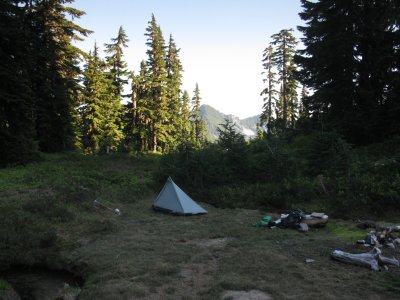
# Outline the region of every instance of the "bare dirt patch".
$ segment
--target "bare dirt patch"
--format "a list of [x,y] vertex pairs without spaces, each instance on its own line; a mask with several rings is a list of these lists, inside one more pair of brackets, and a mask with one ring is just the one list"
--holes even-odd
[[263,292],[256,290],[251,290],[249,291],[226,291],[222,294],[222,298],[221,299],[225,300],[229,299],[230,300],[269,300],[273,299],[271,296]]
[[189,243],[193,244],[199,247],[206,248],[216,248],[221,249],[219,248],[224,248],[228,242],[232,240],[232,238],[216,238],[212,239],[206,239],[190,241]]

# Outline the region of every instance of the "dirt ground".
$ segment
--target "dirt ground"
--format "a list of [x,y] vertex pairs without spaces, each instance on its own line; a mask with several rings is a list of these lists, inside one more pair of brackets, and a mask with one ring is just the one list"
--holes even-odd
[[[364,236],[367,231],[357,230],[351,222],[332,220],[327,228],[313,229],[306,233],[300,233],[295,230],[271,229],[259,228],[251,226],[263,216],[263,212],[253,210],[231,209],[217,209],[206,205],[208,215],[187,217],[177,216],[154,212],[150,209],[152,198],[121,207],[121,216],[110,216],[115,224],[113,231],[89,237],[80,237],[81,243],[72,251],[67,251],[63,254],[81,273],[85,280],[80,299],[268,299],[400,299],[399,280],[400,270],[392,267],[387,271],[374,272],[366,268],[341,263],[330,259],[330,253],[336,249],[355,253],[366,252],[365,246],[355,245],[355,238]],[[384,249],[384,255],[399,257],[399,252]],[[307,264],[308,259],[314,260]]]

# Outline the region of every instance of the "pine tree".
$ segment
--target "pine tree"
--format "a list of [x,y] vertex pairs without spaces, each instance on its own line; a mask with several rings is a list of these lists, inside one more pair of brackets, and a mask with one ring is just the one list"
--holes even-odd
[[192,99],[191,121],[192,123],[191,134],[191,138],[192,144],[199,148],[203,146],[205,142],[205,138],[206,130],[205,122],[200,114],[200,108],[201,102],[200,91],[197,83],[194,91],[194,95]]
[[112,82],[113,92],[120,102],[122,99],[124,89],[124,85],[128,83],[129,72],[127,68],[127,63],[123,59],[123,52],[126,47],[129,40],[122,26],[120,26],[117,37],[111,39],[112,43],[109,44],[105,44],[105,52],[109,55],[105,57],[109,69],[109,73],[108,75]]
[[264,100],[263,109],[260,119],[262,124],[266,124],[268,133],[270,133],[275,116],[274,112],[277,101],[278,101],[277,96],[278,92],[276,91],[275,86],[277,83],[276,77],[275,79],[276,74],[274,70],[274,63],[272,59],[273,57],[273,48],[271,44],[263,51],[263,61],[262,59],[264,69],[267,70],[262,74],[266,74],[266,78],[262,81],[267,84],[267,87],[262,91],[260,95],[265,97],[262,99]]
[[0,146],[0,167],[11,164],[28,162],[35,157],[36,151],[34,144],[34,139],[35,133],[33,116],[34,98],[31,86],[28,60],[30,56],[28,50],[27,35],[31,33],[24,23],[24,10],[20,6],[18,1],[0,0]]
[[271,36],[272,40],[271,45],[274,46],[274,50],[271,56],[271,60],[277,68],[279,77],[279,81],[281,84],[280,106],[282,109],[282,127],[286,128],[291,124],[293,127],[296,116],[297,102],[297,95],[296,91],[297,85],[295,77],[295,73],[296,67],[294,63],[294,57],[296,50],[295,48],[297,43],[295,38],[292,34],[293,29],[283,29],[278,33]]
[[109,109],[108,111],[109,115],[107,128],[109,133],[107,136],[108,142],[113,151],[117,150],[119,143],[123,137],[123,123],[121,117],[123,113],[123,108],[121,102],[124,96],[123,94],[124,90],[124,85],[128,83],[129,72],[127,69],[127,64],[123,59],[123,54],[124,48],[126,48],[129,41],[125,32],[122,26],[120,26],[117,37],[111,39],[111,44],[105,44],[105,52],[109,55],[105,57],[108,71],[107,78],[111,81],[110,92],[113,96],[109,104]]
[[91,154],[100,152],[101,148],[104,144],[106,112],[106,102],[109,101],[112,96],[109,92],[109,82],[106,77],[105,70],[105,64],[99,57],[97,45],[95,43],[93,52],[89,53],[88,59],[85,67],[84,74],[83,104],[81,108],[82,122],[82,132],[83,134],[82,139],[83,149],[85,153],[91,153]]
[[167,138],[168,140],[167,145],[170,150],[176,148],[179,129],[182,120],[180,120],[181,102],[181,94],[182,76],[183,68],[179,57],[179,53],[180,49],[177,49],[175,42],[171,34],[170,36],[169,43],[166,60],[167,77],[167,81],[168,115],[168,127]]
[[297,60],[301,68],[301,81],[316,92],[308,97],[305,103],[314,123],[323,122],[328,128],[334,128],[344,135],[354,143],[367,143],[399,132],[400,122],[397,114],[400,109],[398,93],[400,80],[398,71],[399,67],[398,50],[400,46],[399,35],[398,17],[400,13],[400,5],[398,1],[387,0],[379,1],[375,0],[367,1],[354,0],[333,2],[327,0],[311,1],[301,0],[303,10],[300,15],[307,25],[298,27],[304,35],[303,42],[306,48],[300,52]]
[[135,151],[146,151],[150,150],[151,140],[151,131],[150,120],[152,104],[151,97],[151,84],[149,71],[145,61],[141,61],[139,74],[135,76],[132,76],[131,99],[127,106],[125,135],[128,143],[132,146]]
[[357,142],[366,143],[376,141],[384,137],[400,133],[400,119],[398,115],[400,111],[400,76],[399,72],[400,62],[399,56],[400,42],[400,5],[399,1],[387,0],[354,1],[356,8],[354,12],[354,26],[357,37],[355,71],[356,69],[356,94],[357,136]]
[[302,88],[300,95],[299,108],[299,118],[305,118],[309,117],[309,115],[304,105],[305,102],[307,102],[307,98],[309,95],[305,85],[303,85]]
[[31,39],[29,43],[29,50],[33,54],[29,72],[31,73],[33,91],[36,99],[35,110],[36,131],[40,149],[47,152],[53,152],[72,148],[74,144],[74,108],[77,104],[78,76],[80,72],[79,65],[83,52],[71,43],[75,40],[81,40],[81,36],[86,36],[90,31],[82,28],[71,21],[68,17],[79,18],[85,12],[63,5],[74,1],[68,0],[40,1],[28,1],[27,8],[27,17],[32,29]]
[[187,90],[185,90],[182,95],[181,104],[182,102],[181,107],[180,118],[181,122],[179,127],[180,131],[179,138],[179,144],[185,144],[189,142],[190,142],[191,130],[191,119],[190,102],[190,98],[189,94]]
[[218,124],[221,126],[217,128],[217,129],[219,137],[218,140],[218,144],[225,150],[230,151],[234,151],[238,149],[243,147],[245,143],[245,139],[243,134],[239,133],[235,130],[235,125],[231,120],[227,119],[224,120],[226,121],[222,124]]
[[148,51],[147,52],[148,58],[146,63],[148,68],[150,83],[151,81],[150,97],[151,101],[150,106],[146,107],[149,111],[149,123],[151,127],[151,146],[153,153],[164,148],[167,137],[167,128],[166,123],[168,119],[167,82],[166,59],[165,42],[160,28],[156,21],[156,20],[153,14],[146,31]]
[[304,105],[317,125],[319,122],[328,123],[330,127],[338,129],[344,133],[341,129],[351,127],[350,121],[354,113],[353,106],[355,99],[355,92],[353,80],[354,76],[355,60],[354,62],[356,36],[354,30],[352,17],[347,13],[353,10],[353,1],[341,1],[334,5],[329,1],[314,2],[302,1],[303,10],[300,14],[301,18],[308,22],[309,26],[301,26],[297,28],[304,34],[303,42],[306,48],[300,51],[297,60],[300,67],[301,82],[316,91],[305,100]]

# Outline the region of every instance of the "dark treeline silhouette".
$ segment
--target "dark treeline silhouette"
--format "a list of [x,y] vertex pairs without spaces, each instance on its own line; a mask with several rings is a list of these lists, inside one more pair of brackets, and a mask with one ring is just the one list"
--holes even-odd
[[304,98],[304,105],[307,118],[313,127],[323,127],[327,129],[334,129],[343,134],[348,141],[358,144],[369,144],[400,133],[400,85],[399,58],[400,40],[399,25],[400,5],[398,1],[388,0],[316,1],[318,2],[301,0],[303,10],[299,15],[308,25],[298,27],[305,37],[301,39],[306,47],[298,53],[299,80],[314,92]]
[[77,100],[79,65],[83,52],[71,44],[72,40],[77,39],[90,33],[70,21],[67,16],[78,18],[85,13],[75,9],[66,7],[62,4],[71,1],[22,1],[0,0],[0,85],[0,165],[19,162],[25,162],[33,159],[38,149],[47,152],[60,151],[73,148],[75,134],[74,129],[75,116],[73,108]]
[[[75,24],[73,20],[82,16],[85,12],[66,6],[73,0],[44,0],[24,1],[0,0],[0,56],[0,162],[1,166],[32,161],[39,151],[54,152],[77,148],[88,154],[105,153],[120,151],[156,151],[167,153],[181,149],[198,149],[205,145],[204,122],[199,115],[201,95],[197,84],[194,90],[192,99],[187,91],[181,91],[183,68],[179,56],[180,50],[171,34],[167,43],[153,14],[144,33],[147,38],[147,58],[141,62],[139,70],[134,73],[128,69],[124,54],[129,39],[121,26],[116,36],[104,46],[104,58],[97,44],[88,54],[81,51],[72,42],[83,38],[91,32]],[[334,131],[351,145],[365,145],[386,140],[399,134],[400,127],[399,62],[399,2],[390,0],[378,1],[353,0],[349,1],[302,1],[300,16],[307,24],[300,27],[304,48],[299,50],[291,29],[284,29],[273,35],[263,54],[265,73],[264,105],[261,113],[259,139],[294,130],[303,133],[316,131],[323,132]]]

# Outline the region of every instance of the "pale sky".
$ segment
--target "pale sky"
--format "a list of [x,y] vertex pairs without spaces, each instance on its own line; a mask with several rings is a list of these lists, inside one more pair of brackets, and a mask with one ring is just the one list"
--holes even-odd
[[270,36],[284,29],[294,28],[296,37],[301,37],[295,27],[303,23],[298,15],[301,9],[299,0],[104,0],[76,0],[71,6],[85,11],[86,15],[74,21],[83,27],[94,31],[79,47],[86,51],[92,49],[95,41],[103,52],[105,43],[110,43],[110,38],[115,38],[121,25],[125,30],[130,41],[124,57],[132,71],[138,72],[140,60],[147,59],[144,33],[153,12],[167,42],[171,33],[177,45],[181,49],[180,56],[184,69],[183,78],[183,89],[188,90],[191,97],[197,81],[199,85],[203,104],[207,104],[226,114],[233,114],[243,119],[261,113],[263,101],[259,94],[264,87],[262,80],[262,53],[270,41]]

